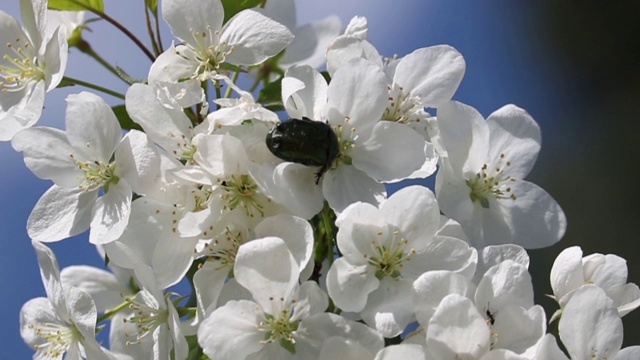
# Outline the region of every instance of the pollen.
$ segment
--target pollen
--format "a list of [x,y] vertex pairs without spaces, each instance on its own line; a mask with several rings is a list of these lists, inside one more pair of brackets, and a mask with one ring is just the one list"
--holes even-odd
[[472,202],[478,202],[484,208],[489,208],[492,200],[517,200],[517,195],[512,190],[512,185],[518,180],[507,174],[512,163],[506,159],[506,154],[502,153],[498,156],[497,164],[491,166],[485,163],[477,174],[472,178],[465,181],[470,190],[469,196]]

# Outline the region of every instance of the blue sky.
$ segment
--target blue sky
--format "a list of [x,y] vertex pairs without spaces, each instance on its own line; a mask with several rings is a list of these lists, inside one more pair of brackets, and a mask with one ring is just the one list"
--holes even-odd
[[[530,23],[533,8],[520,8],[519,2],[497,1],[489,3],[472,1],[444,1],[333,0],[320,2],[298,1],[299,24],[335,13],[341,16],[344,26],[353,15],[365,15],[369,21],[369,40],[385,55],[404,55],[420,47],[444,43],[456,47],[466,59],[467,69],[462,83],[454,98],[474,106],[485,116],[507,103],[514,103],[526,109],[540,123],[544,139],[541,158],[550,158],[555,151],[566,144],[559,141],[561,136],[566,136],[569,125],[563,121],[562,102],[572,90],[568,85],[558,81],[557,67],[548,66],[543,53],[537,50],[531,37],[536,27],[545,25]],[[24,166],[21,155],[13,151],[9,143],[0,143],[0,213],[3,219],[0,240],[0,284],[5,320],[0,327],[0,359],[23,359],[32,356],[32,352],[23,342],[19,335],[18,316],[20,308],[29,299],[44,295],[36,259],[25,229],[25,224],[31,210],[40,196],[52,184],[38,179]],[[86,33],[85,37],[103,57],[114,64],[122,66],[135,78],[144,78],[150,62],[118,32],[105,23],[92,23],[92,33]],[[101,266],[101,261],[93,247],[89,245],[86,234],[51,245],[62,267],[74,264]],[[71,51],[67,74],[72,77],[88,80],[123,92],[127,91],[124,84],[95,64],[87,57],[75,50]],[[48,94],[45,110],[39,124],[63,128],[65,101],[67,94],[86,90],[82,88],[65,88]],[[130,28],[146,41],[140,0],[133,9],[123,6],[124,2],[107,2],[107,12]],[[2,1],[0,9],[19,19],[18,0]],[[114,105],[121,103],[116,99],[105,96],[106,100]],[[536,171],[544,171],[545,164],[538,163]],[[171,42],[169,34],[165,33],[165,45]]]

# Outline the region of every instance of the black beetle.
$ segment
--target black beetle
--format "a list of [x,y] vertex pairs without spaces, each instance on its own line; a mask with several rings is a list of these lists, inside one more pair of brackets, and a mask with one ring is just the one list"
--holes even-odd
[[270,151],[277,157],[284,160],[301,164],[308,166],[322,166],[316,176],[316,184],[318,184],[321,177],[339,155],[339,144],[338,139],[335,133],[328,123],[313,120],[304,117],[301,119],[291,119],[278,123],[267,135],[266,140],[266,144]]

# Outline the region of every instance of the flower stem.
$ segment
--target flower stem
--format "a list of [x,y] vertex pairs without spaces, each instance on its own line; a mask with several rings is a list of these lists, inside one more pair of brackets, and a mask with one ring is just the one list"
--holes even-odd
[[[230,98],[232,91],[232,87],[230,86],[228,86],[224,96],[226,98]],[[232,79],[232,83],[234,83],[235,84],[239,76],[239,72],[234,72]]]
[[116,307],[107,311],[100,316],[98,317],[96,322],[97,324],[110,318],[114,315],[130,305],[131,302],[129,300],[125,300],[125,301]]
[[76,5],[82,6],[82,7],[91,12],[110,23],[119,30],[137,45],[145,54],[152,62],[155,61],[155,57],[151,51],[147,49],[145,45],[130,31],[116,20],[111,17],[105,13],[97,9],[93,8],[75,0],[68,0]]
[[80,85],[92,89],[105,93],[110,95],[125,100],[125,96],[122,94],[117,92],[95,84],[87,82],[77,79],[66,76],[62,79],[64,83],[70,85]]
[[122,79],[117,69],[107,62],[107,61],[94,51],[90,44],[86,40],[82,39],[77,47],[80,51],[90,56],[109,71],[115,75],[119,78]]

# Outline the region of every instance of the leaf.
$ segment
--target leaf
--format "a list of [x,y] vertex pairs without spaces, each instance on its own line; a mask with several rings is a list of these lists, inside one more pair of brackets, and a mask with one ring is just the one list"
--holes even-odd
[[104,8],[103,0],[49,0],[48,5],[48,9],[59,10],[76,11],[80,11],[84,10],[91,9],[97,10],[103,12]]
[[129,130],[134,129],[143,131],[140,125],[134,122],[130,117],[127,112],[124,103],[123,105],[119,105],[112,107],[112,109],[118,120],[122,129]]
[[246,9],[255,7],[259,5],[263,0],[222,0],[222,4],[224,9],[224,22],[225,24],[228,20],[239,12]]
[[281,90],[281,84],[282,78],[270,83],[260,90],[258,101],[261,104],[266,108],[272,111],[280,111],[285,109],[282,103]]

